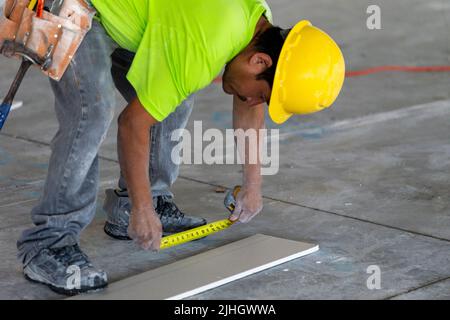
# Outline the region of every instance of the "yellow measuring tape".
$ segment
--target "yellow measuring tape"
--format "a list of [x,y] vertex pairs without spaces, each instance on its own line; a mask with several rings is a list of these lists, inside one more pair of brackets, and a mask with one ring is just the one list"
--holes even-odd
[[168,236],[162,238],[160,248],[161,250],[189,242],[195,240],[200,239],[228,228],[235,223],[228,219],[224,219],[210,223],[206,225]]
[[[189,242],[195,240],[200,239],[228,228],[235,223],[228,219],[224,219],[213,222],[206,225],[168,236],[162,238],[161,241],[160,249],[164,249],[168,248]],[[234,212],[237,196],[241,189],[241,186],[235,186],[233,190],[229,191],[226,196],[224,201],[225,207],[229,210],[230,214]]]

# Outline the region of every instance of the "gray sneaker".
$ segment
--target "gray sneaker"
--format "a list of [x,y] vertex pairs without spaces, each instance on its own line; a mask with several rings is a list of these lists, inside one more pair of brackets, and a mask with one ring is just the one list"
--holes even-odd
[[[116,239],[123,240],[130,240],[127,233],[129,221],[129,217],[131,210],[131,205],[127,191],[108,189],[106,192],[106,199],[103,208],[107,215],[107,220],[104,229],[105,233]],[[178,208],[170,197],[160,196],[153,199],[156,211],[161,221],[163,229],[163,235],[166,235],[181,232],[204,225],[208,222],[205,219],[186,215],[182,212]]]
[[107,286],[107,276],[104,271],[94,268],[90,262],[86,254],[82,252],[78,245],[73,245],[60,248],[48,249],[44,249],[27,264],[23,271],[26,279],[35,282],[47,285],[51,289],[59,294],[72,295],[99,290]]

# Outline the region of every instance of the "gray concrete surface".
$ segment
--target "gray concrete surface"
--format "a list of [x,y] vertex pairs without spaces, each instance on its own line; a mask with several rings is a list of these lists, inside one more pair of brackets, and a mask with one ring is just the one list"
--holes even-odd
[[[97,216],[82,237],[82,246],[94,261],[108,271],[111,282],[259,233],[320,244],[321,250],[317,253],[196,296],[197,299],[449,299],[450,263],[450,126],[450,73],[388,73],[347,79],[343,92],[333,108],[311,116],[294,118],[281,128],[280,167],[279,175],[266,177],[264,186],[265,206],[264,212],[248,225],[236,225],[227,231],[203,240],[156,254],[140,251],[133,243],[110,240],[103,232],[104,213],[100,209],[105,188],[115,186],[118,174],[115,140],[116,125],[112,126],[102,148],[101,179]],[[297,18],[306,18],[329,31],[342,46],[349,70],[381,65],[450,65],[450,5],[446,0],[350,1],[318,0],[314,1],[268,0],[273,8],[275,19],[282,26],[292,25]],[[29,212],[39,197],[44,181],[49,153],[49,143],[57,127],[52,107],[53,99],[45,78],[34,69],[27,77],[16,99],[24,101],[24,106],[14,111],[0,136],[0,257],[0,299],[57,299],[62,298],[46,288],[26,281],[21,274],[21,267],[16,258],[15,242],[21,231],[30,226]],[[236,166],[183,165],[180,178],[174,188],[178,205],[187,212],[215,220],[225,216],[221,194],[213,192],[216,185],[230,187],[240,183],[240,168]],[[229,128],[231,123],[231,100],[221,92],[220,86],[212,85],[199,93],[189,127],[197,120],[202,120],[204,128]],[[0,94],[4,95],[19,65],[0,57]],[[365,25],[368,4],[378,4],[382,11],[382,30],[369,31]],[[381,271],[381,290],[369,290],[365,284],[368,278],[367,267],[377,264]],[[117,98],[117,115],[124,105],[123,99]],[[268,120],[268,127],[277,127]]]

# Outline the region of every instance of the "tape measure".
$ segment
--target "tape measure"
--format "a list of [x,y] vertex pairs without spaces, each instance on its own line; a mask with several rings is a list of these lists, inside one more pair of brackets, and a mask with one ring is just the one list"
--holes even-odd
[[195,240],[200,239],[228,228],[235,223],[228,219],[224,219],[210,223],[206,225],[168,236],[162,238],[161,241],[160,249],[164,249],[168,248],[189,242]]
[[[195,228],[182,232],[167,236],[162,238],[161,241],[160,250],[165,249],[189,242],[195,240],[200,239],[228,228],[235,223],[228,219],[224,219],[213,222],[206,225]],[[233,190],[228,192],[225,198],[224,202],[225,206],[231,213],[234,211],[237,195],[241,189],[241,186],[236,186]]]
[[229,210],[230,213],[233,213],[235,209],[236,201],[238,194],[241,190],[241,186],[235,186],[233,190],[228,192],[226,196],[225,195],[224,203],[225,207]]

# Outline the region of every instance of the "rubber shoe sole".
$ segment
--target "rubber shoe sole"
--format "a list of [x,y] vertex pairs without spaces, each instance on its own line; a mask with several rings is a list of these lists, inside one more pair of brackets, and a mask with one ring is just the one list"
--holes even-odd
[[[121,228],[114,224],[107,222],[105,222],[104,228],[104,232],[109,236],[117,240],[131,241],[132,240],[128,235],[128,234],[123,231],[123,228]],[[163,232],[163,236],[167,236],[172,234],[174,233],[171,233]]]
[[127,234],[127,233],[122,230],[123,228],[118,227],[118,226],[108,222],[105,222],[104,228],[104,232],[109,236],[117,240],[132,240]]
[[108,286],[108,283],[106,283],[96,287],[83,288],[77,289],[67,289],[59,287],[57,287],[47,282],[38,280],[31,278],[28,274],[24,273],[24,275],[25,279],[31,282],[39,284],[42,284],[46,286],[56,293],[68,296],[73,296],[78,295],[84,293],[90,293],[97,292],[102,290]]
[[[104,228],[104,232],[113,239],[125,241],[131,241],[132,239],[125,233],[124,233],[122,229],[116,225],[113,224],[108,222],[105,222]],[[175,233],[167,233],[163,232],[163,237],[168,236],[173,234]],[[193,241],[196,241],[201,239],[197,239]],[[206,238],[205,236],[204,238],[200,238],[202,239]]]

